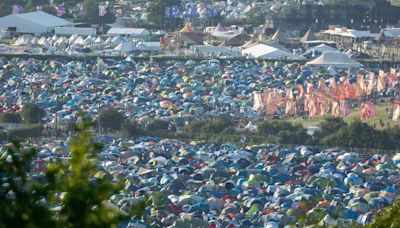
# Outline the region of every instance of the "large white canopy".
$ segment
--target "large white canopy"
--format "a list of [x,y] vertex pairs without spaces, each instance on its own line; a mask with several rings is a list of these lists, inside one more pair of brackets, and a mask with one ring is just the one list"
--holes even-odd
[[353,68],[362,67],[362,64],[351,59],[345,55],[338,51],[327,51],[322,53],[322,55],[315,59],[306,63],[306,65],[313,66],[329,67],[329,66],[341,68]]
[[259,44],[252,46],[243,50],[242,51],[242,55],[263,59],[303,59],[303,57],[295,55],[291,53],[284,50],[279,49],[275,47],[264,44]]
[[232,39],[237,36],[241,34],[240,33],[238,30],[231,30],[227,31],[214,31],[211,35],[221,40],[228,40]]

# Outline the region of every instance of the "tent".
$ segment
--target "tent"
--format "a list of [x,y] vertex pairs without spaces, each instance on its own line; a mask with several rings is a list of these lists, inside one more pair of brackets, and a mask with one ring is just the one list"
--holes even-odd
[[322,55],[315,59],[306,63],[306,65],[310,66],[314,66],[329,67],[329,66],[341,68],[355,68],[360,67],[363,65],[362,64],[351,59],[345,55],[338,51],[327,51],[322,53]]
[[315,36],[315,35],[311,30],[310,28],[304,35],[301,39],[300,41],[303,43],[307,42],[308,41],[314,41],[319,39]]
[[228,40],[232,39],[237,36],[241,34],[238,30],[230,30],[228,31],[214,31],[211,35],[221,40]]
[[193,32],[193,29],[190,23],[186,23],[186,24],[180,31],[180,33],[186,33]]
[[132,43],[128,42],[123,42],[118,45],[118,46],[113,49],[117,51],[118,51],[123,54],[130,52],[136,49],[134,45]]
[[222,23],[218,23],[218,24],[214,30],[213,29],[213,33],[216,32],[226,32],[225,28],[220,24]]
[[278,28],[278,29],[272,37],[271,39],[272,41],[284,44],[289,43],[288,39],[284,33],[279,29],[281,28]]
[[301,59],[304,57],[297,56],[291,53],[284,50],[282,50],[272,46],[264,44],[258,44],[249,48],[242,50],[242,55],[263,59]]

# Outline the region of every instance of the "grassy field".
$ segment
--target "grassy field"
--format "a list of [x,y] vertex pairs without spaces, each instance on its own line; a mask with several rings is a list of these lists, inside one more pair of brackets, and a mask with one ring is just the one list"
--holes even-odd
[[[375,124],[377,129],[382,129],[380,122],[381,118],[383,120],[385,124],[384,128],[388,127],[387,123],[389,123],[389,126],[400,125],[400,122],[395,122],[391,120],[389,120],[386,110],[389,106],[388,104],[379,104],[381,105],[376,105],[378,112],[377,110],[377,115],[373,118],[366,121],[369,125],[373,126]],[[302,124],[304,127],[317,126],[325,118],[321,117],[320,117],[305,119],[299,117],[297,118],[293,118],[288,120],[291,121],[289,122]],[[355,120],[360,119],[360,108],[356,108],[345,118],[345,122],[349,123]]]

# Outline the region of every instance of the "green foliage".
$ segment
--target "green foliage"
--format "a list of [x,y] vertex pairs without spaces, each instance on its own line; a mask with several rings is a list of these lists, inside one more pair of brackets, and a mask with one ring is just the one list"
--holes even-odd
[[[76,127],[78,134],[70,140],[70,157],[69,164],[53,163],[48,165],[48,169],[45,174],[34,178],[30,174],[37,150],[31,149],[24,150],[15,142],[8,147],[6,152],[0,158],[0,206],[0,227],[118,227],[123,216],[118,209],[106,205],[105,203],[111,196],[120,192],[122,188],[120,184],[112,183],[106,176],[100,174],[96,167],[98,160],[98,154],[102,146],[91,139],[91,135],[88,130],[93,125],[85,117]],[[140,209],[134,208],[136,213],[144,213]],[[53,207],[60,207],[62,210],[52,210]],[[132,208],[138,206],[132,204]]]
[[33,4],[32,0],[28,0],[28,1],[25,6],[24,9],[25,12],[31,12],[35,11],[35,6]]
[[294,125],[289,122],[285,121],[275,121],[267,120],[269,121],[264,121],[262,122],[257,125],[258,129],[258,133],[261,135],[268,136],[277,134],[282,131],[290,131],[294,132],[298,130],[303,128],[302,125]]
[[132,121],[128,119],[126,119],[122,125],[122,129],[121,130],[124,135],[131,136],[136,136],[145,135],[145,134],[144,130],[140,129],[135,122]]
[[366,226],[368,228],[381,228],[396,227],[400,227],[400,200],[397,200],[392,206],[385,210],[377,214],[373,220],[372,223]]
[[42,199],[48,197],[48,192],[53,185],[50,183],[42,183],[35,179],[29,178],[28,175],[32,169],[32,160],[35,158],[36,150],[32,148],[22,152],[21,146],[16,142],[15,142],[2,149],[8,150],[0,157],[0,202],[0,227],[54,227],[55,221],[52,219],[53,215],[46,203],[42,203]]
[[0,114],[0,122],[9,123],[21,123],[22,121],[21,117],[18,113],[12,112],[5,112]]
[[28,103],[24,104],[20,114],[25,123],[29,124],[40,123],[42,122],[42,118],[44,117],[46,113],[43,109],[39,108],[36,104],[32,103]]
[[62,208],[58,216],[59,223],[64,225],[64,227],[116,227],[122,218],[122,216],[118,210],[106,206],[104,202],[109,199],[112,195],[117,194],[121,189],[120,185],[110,182],[105,175],[98,175],[99,171],[95,168],[98,161],[98,153],[102,150],[102,145],[93,141],[88,130],[92,124],[86,119],[85,119],[77,125],[78,134],[70,139],[70,149],[71,157],[68,168],[58,164],[49,166],[48,177],[55,180],[60,192],[66,192],[61,201]]
[[150,6],[147,9],[148,19],[149,23],[158,28],[162,28],[167,26],[169,27],[173,24],[171,20],[174,20],[175,24],[180,24],[176,26],[181,26],[182,22],[183,21],[179,18],[173,19],[166,19],[165,16],[165,7],[170,7],[176,5],[181,5],[181,0],[154,0],[150,2]]
[[393,149],[397,142],[391,142],[390,138],[385,131],[380,131],[375,129],[367,124],[360,121],[355,121],[349,125],[339,129],[335,132],[323,138],[321,141],[324,145],[333,146],[364,148],[389,149]]
[[31,138],[36,138],[42,136],[42,131],[43,129],[42,125],[38,124],[32,124],[34,125],[24,126],[26,127],[21,127],[10,129],[7,132],[7,137],[10,139],[16,139],[21,140]]
[[106,109],[101,111],[99,116],[100,126],[102,128],[111,131],[116,131],[121,130],[122,125],[126,118],[124,115],[117,110],[110,108]]
[[255,7],[250,10],[250,11],[246,13],[245,18],[246,23],[251,24],[257,24],[257,25],[265,23],[265,12],[263,7]]
[[325,137],[334,133],[341,128],[346,127],[347,125],[342,118],[334,117],[326,117],[323,122],[322,121],[319,125],[320,130],[315,132],[315,136],[319,138],[321,138]]
[[191,134],[195,133],[200,132],[207,134],[216,134],[220,133],[229,128],[235,127],[233,122],[229,117],[221,116],[214,120],[209,120],[211,121],[204,120],[194,121],[188,124],[185,128],[186,131]]
[[84,0],[83,3],[82,2],[85,12],[81,19],[89,23],[98,23],[99,21],[99,10],[97,6],[98,4],[99,3],[95,0]]
[[155,120],[151,122],[146,128],[147,131],[164,131],[169,130],[169,128],[170,122],[163,120]]

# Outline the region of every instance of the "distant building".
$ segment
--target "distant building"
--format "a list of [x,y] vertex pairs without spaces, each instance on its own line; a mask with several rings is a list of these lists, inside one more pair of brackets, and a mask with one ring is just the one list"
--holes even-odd
[[55,30],[55,34],[58,35],[64,35],[68,36],[72,35],[87,36],[91,35],[92,36],[96,35],[96,29],[94,28],[73,27],[57,27]]
[[332,26],[327,30],[320,33],[322,37],[321,38],[325,40],[335,41],[335,42],[343,44],[356,42],[369,41],[374,40],[380,34],[376,33],[372,33],[369,31],[358,30],[350,29],[344,28],[346,27],[339,28]]
[[150,33],[147,29],[141,28],[110,28],[107,33],[107,35],[118,35],[130,37],[137,36],[143,36],[150,35]]
[[35,12],[18,14],[13,14],[0,18],[0,30],[8,31],[13,34],[31,34],[37,36],[44,34],[54,33],[56,27],[69,26],[73,24],[63,19],[47,13],[40,11]]

